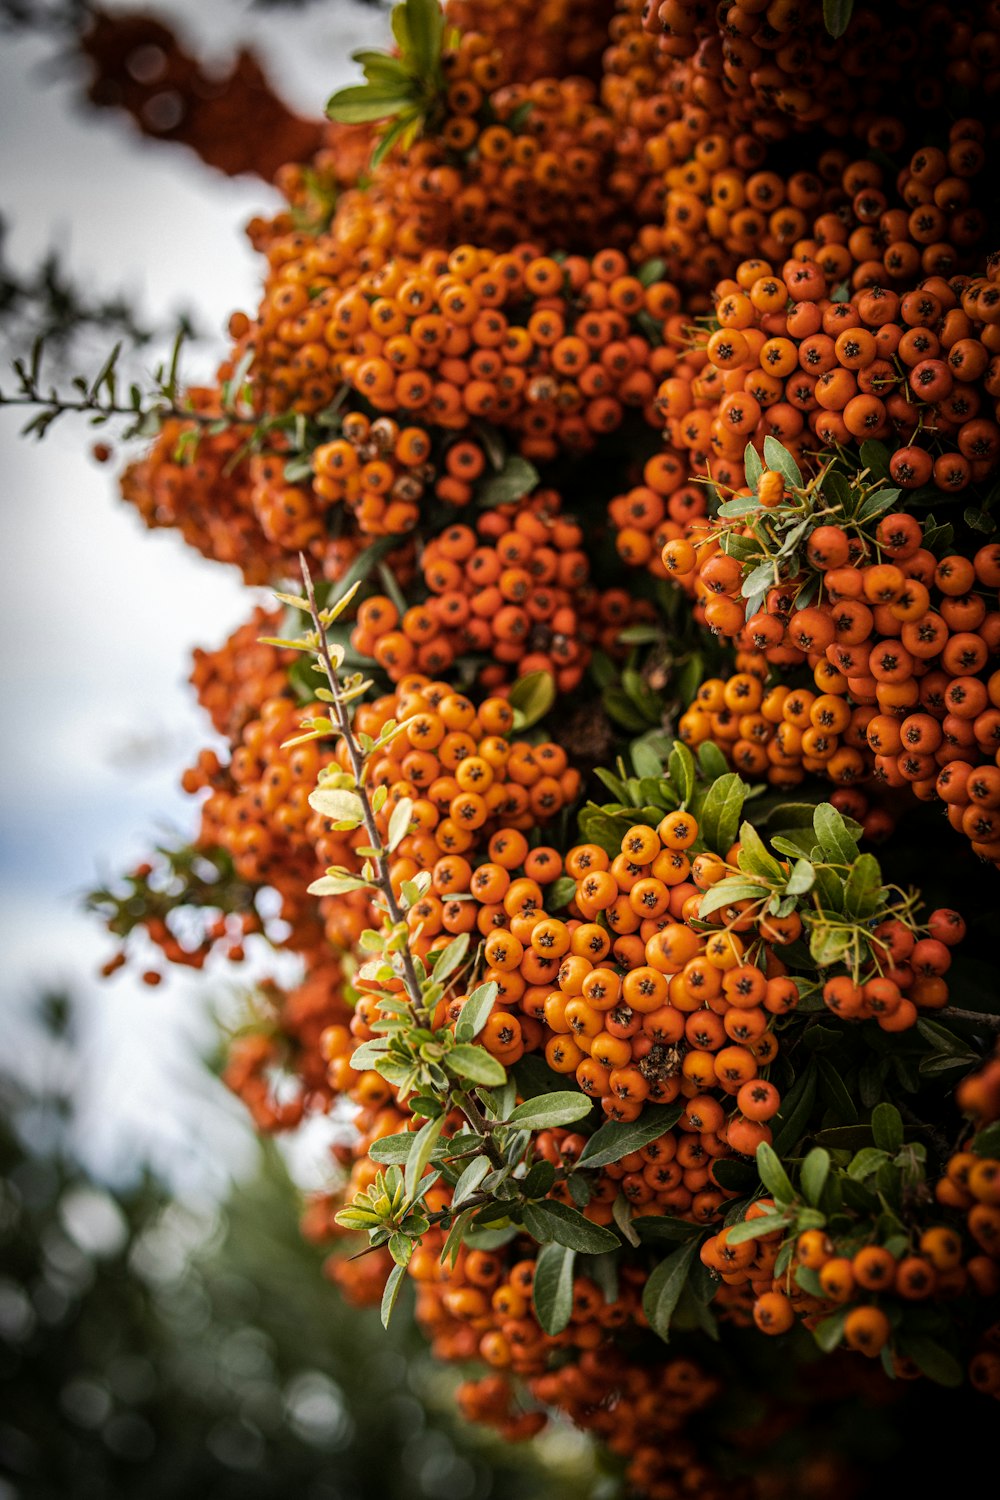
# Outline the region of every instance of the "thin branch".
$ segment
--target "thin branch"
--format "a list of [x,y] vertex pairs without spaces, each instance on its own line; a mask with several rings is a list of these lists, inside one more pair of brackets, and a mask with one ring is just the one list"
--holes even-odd
[[[338,674],[330,653],[325,630],[321,621],[310,570],[305,555],[300,553],[300,565],[313,624],[318,640],[318,654],[328,681],[338,726],[347,747],[370,846],[376,851],[374,857],[376,878],[373,883],[381,894],[389,920],[394,927],[404,925],[405,919],[393,889],[387,858],[364,780],[364,758],[362,750],[354,735],[350,717],[341,697]],[[416,1015],[425,1020],[430,1019],[423,999],[422,988],[409,947],[404,947],[400,955],[405,985]]]

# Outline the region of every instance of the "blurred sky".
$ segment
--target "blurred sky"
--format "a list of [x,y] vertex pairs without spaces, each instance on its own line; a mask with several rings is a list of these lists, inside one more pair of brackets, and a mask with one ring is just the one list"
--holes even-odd
[[[163,828],[190,830],[195,807],[178,790],[178,773],[211,734],[186,684],[191,646],[217,644],[249,611],[253,601],[236,572],[204,561],[168,532],[149,533],[117,496],[115,473],[87,456],[96,434],[81,419],[65,416],[42,443],[16,436],[24,414],[0,409],[0,554],[4,561],[0,634],[4,734],[0,759],[0,951],[2,962],[0,1049],[29,1074],[45,1064],[28,1017],[30,1003],[43,985],[65,984],[80,996],[84,1040],[81,1150],[96,1171],[120,1177],[146,1152],[188,1196],[211,1191],[251,1159],[243,1111],[195,1065],[196,1050],[211,1044],[205,996],[228,986],[226,979],[172,977],[154,992],[125,972],[106,985],[93,977],[111,949],[97,922],[79,909],[81,891],[137,861]],[[193,348],[184,368],[192,379],[211,375],[230,310],[257,305],[259,266],[241,232],[249,217],[277,206],[277,194],[255,178],[229,180],[207,169],[187,149],[145,141],[123,115],[85,112],[76,102],[74,74],[52,74],[52,41],[6,38],[0,50],[0,212],[9,225],[8,259],[23,270],[56,244],[74,278],[107,295],[122,290],[159,326],[186,309],[212,338]],[[319,114],[331,89],[353,77],[350,50],[385,39],[386,14],[351,0],[331,0],[301,9],[256,10],[245,0],[165,0],[155,10],[209,58],[224,61],[238,42],[256,43],[279,90],[302,114]]]

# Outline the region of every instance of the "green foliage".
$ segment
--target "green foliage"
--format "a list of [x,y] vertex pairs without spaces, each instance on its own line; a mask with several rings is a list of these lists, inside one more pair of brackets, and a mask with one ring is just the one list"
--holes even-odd
[[446,38],[444,15],[438,0],[403,0],[392,11],[392,27],[396,45],[395,53],[367,50],[352,53],[353,60],[361,65],[366,82],[340,90],[331,97],[326,108],[329,118],[344,124],[387,122],[373,153],[371,164],[374,169],[396,144],[407,150],[439,111],[446,84],[442,61]]

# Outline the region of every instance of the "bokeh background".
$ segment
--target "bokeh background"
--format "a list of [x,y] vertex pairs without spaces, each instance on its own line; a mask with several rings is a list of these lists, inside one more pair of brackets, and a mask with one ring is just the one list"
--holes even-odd
[[[365,1497],[610,1496],[615,1476],[597,1474],[582,1439],[558,1429],[526,1453],[501,1452],[454,1420],[450,1376],[434,1371],[404,1329],[387,1339],[373,1314],[344,1309],[295,1229],[301,1190],[320,1184],[327,1169],[322,1126],[291,1159],[260,1144],[210,1068],[220,1022],[239,998],[210,973],[145,988],[132,967],[104,983],[96,975],[111,947],[81,903],[86,890],[137,862],[156,838],[192,823],[177,772],[212,737],[185,684],[192,646],[217,644],[250,610],[239,576],[201,561],[173,535],[149,533],[117,497],[115,471],[90,456],[93,440],[110,436],[67,414],[40,443],[18,435],[28,412],[0,405],[0,517],[3,744],[0,762],[0,1169],[0,1500],[302,1495],[307,1500]],[[147,375],[164,356],[180,317],[192,326],[183,372],[192,381],[213,371],[230,311],[256,305],[258,271],[241,226],[277,206],[277,194],[258,178],[220,176],[183,147],[149,142],[122,115],[85,106],[86,71],[72,47],[74,3],[0,3],[0,366],[0,389],[12,393],[11,358],[25,353],[37,300],[25,295],[54,254],[59,276],[90,306],[122,298],[148,338],[128,366]],[[386,36],[385,10],[356,0],[259,5],[243,0],[163,0],[156,11],[208,65],[226,66],[239,45],[255,48],[280,94],[303,116],[317,116],[330,92],[352,76],[351,50]],[[115,330],[86,327],[48,366],[55,384],[98,370]]]

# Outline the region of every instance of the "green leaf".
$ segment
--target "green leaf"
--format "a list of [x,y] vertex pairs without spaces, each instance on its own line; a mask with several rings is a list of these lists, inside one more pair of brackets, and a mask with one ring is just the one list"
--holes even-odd
[[955,1387],[962,1385],[965,1377],[963,1367],[954,1355],[930,1338],[922,1335],[904,1333],[897,1338],[897,1347],[899,1352],[913,1361],[927,1378],[942,1386]]
[[653,1331],[666,1343],[669,1339],[670,1324],[698,1252],[699,1240],[692,1239],[682,1245],[655,1268],[644,1288],[642,1303],[644,1313]]
[[526,1174],[520,1181],[520,1191],[525,1199],[536,1199],[545,1198],[551,1190],[556,1178],[556,1168],[548,1161],[543,1159],[535,1162]]
[[821,1147],[815,1147],[805,1157],[800,1170],[800,1184],[802,1192],[810,1204],[818,1208],[830,1170],[831,1160],[829,1153]]
[[388,52],[369,49],[362,49],[351,53],[351,59],[362,67],[367,79],[372,82],[380,81],[385,82],[394,81],[406,86],[410,80],[402,61]]
[[438,951],[432,970],[433,978],[436,983],[442,983],[452,975],[462,962],[469,948],[469,933],[462,933],[457,936],[444,948]]
[[867,498],[858,510],[857,515],[859,521],[867,521],[889,510],[897,501],[900,493],[899,489],[883,489]]
[[578,1167],[595,1169],[618,1161],[624,1156],[641,1149],[676,1124],[682,1112],[681,1104],[658,1105],[646,1105],[640,1117],[635,1122],[622,1122],[608,1121],[591,1136],[578,1159]]
[[873,1110],[871,1120],[872,1132],[876,1147],[891,1155],[895,1155],[902,1147],[904,1139],[903,1121],[898,1109],[890,1103],[882,1102]]
[[556,693],[555,680],[549,672],[542,670],[527,674],[516,681],[511,689],[508,701],[515,714],[515,727],[519,732],[531,727],[547,714],[555,701]]
[[770,854],[756,830],[749,821],[744,821],[739,830],[739,838],[741,846],[738,862],[740,868],[750,873],[757,874],[771,881],[782,881],[785,873],[778,861]]
[[444,17],[438,0],[405,0],[405,28],[408,41],[406,49],[407,57],[418,77],[425,81],[434,79],[439,66],[443,47]]
[[500,988],[496,982],[490,981],[479,986],[470,994],[463,1005],[455,1026],[455,1036],[460,1043],[471,1042],[482,1029],[491,1013]]
[[535,1240],[544,1245],[553,1242],[585,1254],[601,1254],[607,1251],[620,1249],[620,1240],[611,1230],[591,1222],[575,1209],[554,1200],[526,1204],[522,1212],[525,1227]]
[[771,1145],[762,1141],[756,1148],[756,1162],[758,1174],[762,1183],[777,1202],[791,1203],[795,1198],[794,1190],[777,1154]]
[[391,1270],[385,1286],[381,1302],[380,1316],[383,1328],[388,1328],[392,1314],[405,1274],[405,1266],[396,1263]]
[[864,1147],[854,1155],[847,1169],[848,1175],[853,1181],[863,1182],[877,1171],[888,1159],[886,1152],[878,1147]]
[[[741,594],[743,598],[750,599],[765,592],[769,588],[777,582],[776,564],[770,559],[755,566],[744,579],[741,588]],[[733,505],[739,502],[728,502]]]
[[728,877],[709,888],[702,897],[698,907],[699,917],[706,919],[717,910],[743,900],[759,900],[768,896],[768,889],[762,883],[736,877]]
[[663,768],[660,756],[645,741],[639,740],[632,743],[629,751],[635,773],[638,777],[659,778],[662,774]]
[[969,1046],[964,1040],[940,1024],[922,1018],[917,1021],[917,1032],[937,1051],[958,1057],[966,1055]]
[[506,1080],[506,1073],[501,1063],[483,1048],[473,1045],[459,1044],[450,1051],[444,1060],[449,1070],[458,1076],[486,1086],[502,1086]]
[[814,1338],[819,1348],[825,1353],[830,1353],[840,1345],[843,1335],[844,1326],[849,1308],[843,1307],[819,1322],[814,1329]]
[[747,484],[752,490],[756,490],[764,470],[763,462],[752,443],[748,442],[744,451],[743,460],[746,480]]
[[724,855],[735,840],[747,788],[738,775],[730,772],[719,777],[708,790],[701,810],[700,821],[701,834],[708,848]]
[[638,1247],[641,1243],[638,1232],[632,1218],[632,1212],[630,1203],[623,1193],[618,1193],[612,1205],[612,1212],[615,1223],[625,1240],[634,1247]]
[[575,896],[577,882],[570,876],[561,876],[546,888],[546,911],[555,912],[566,908]]
[[555,1092],[525,1101],[514,1109],[507,1123],[524,1129],[537,1130],[549,1129],[568,1125],[585,1118],[591,1113],[593,1106],[591,1099],[577,1090]]
[[667,270],[666,262],[659,258],[651,258],[641,263],[636,274],[638,279],[643,286],[647,287],[665,278]]
[[456,1207],[475,1192],[483,1180],[489,1173],[491,1166],[489,1159],[484,1154],[474,1158],[462,1172],[453,1191],[452,1206]]
[[382,132],[374,147],[369,162],[369,170],[374,171],[389,154],[397,143],[409,132],[413,130],[422,117],[418,108],[412,107],[400,112],[392,124]]
[[698,749],[697,754],[698,765],[704,777],[712,783],[727,774],[728,766],[724,756],[719,748],[712,740],[704,742]]
[[[875,479],[886,480],[890,478],[889,452],[884,444],[869,438],[860,446],[860,457],[863,468],[867,469]],[[853,6],[853,0],[835,0],[833,5],[842,10],[846,9],[848,20]]]
[[816,1059],[820,1082],[831,1107],[839,1116],[834,1124],[855,1124],[858,1120],[858,1111],[854,1100],[846,1087],[839,1071],[826,1057],[820,1056]]
[[668,775],[683,804],[689,803],[694,792],[696,775],[695,761],[689,749],[680,741],[675,741],[671,748],[668,763]]
[[882,874],[878,861],[869,853],[862,853],[856,859],[844,884],[844,914],[864,921],[875,913],[878,907],[883,884]]
[[744,1220],[727,1228],[726,1239],[728,1244],[737,1245],[744,1242],[762,1237],[775,1231],[787,1227],[789,1220],[788,1214],[772,1212],[764,1214],[752,1220]]
[[356,792],[320,786],[314,789],[308,799],[310,806],[322,815],[336,822],[353,820],[359,825],[363,819],[363,809],[361,799]]
[[769,435],[764,438],[763,449],[764,464],[770,469],[781,473],[787,486],[791,488],[798,488],[802,486],[802,475],[791,455],[775,437]]
[[[654,1243],[660,1240],[675,1241],[685,1241],[693,1237],[699,1239],[703,1232],[702,1227],[689,1221],[668,1216],[650,1215],[643,1215],[631,1221],[641,1241]],[[727,1160],[724,1164],[732,1166],[737,1164]]]
[[850,931],[818,924],[811,930],[809,947],[811,957],[819,967],[824,968],[837,964],[844,960],[853,943],[853,936]]
[[405,1192],[408,1200],[412,1200],[439,1138],[445,1121],[445,1115],[433,1119],[427,1120],[416,1135],[416,1144],[407,1159],[404,1180]]
[[353,124],[373,122],[389,118],[413,104],[413,95],[388,85],[379,86],[368,83],[345,88],[332,95],[327,104],[326,111],[328,117],[340,123]]
[[477,488],[477,502],[481,507],[488,508],[514,503],[529,495],[540,483],[540,476],[535,466],[518,454],[508,456],[500,472],[481,482]]
[[363,1071],[372,1068],[385,1057],[389,1044],[388,1039],[384,1037],[376,1037],[362,1044],[355,1050],[350,1059],[351,1067],[357,1071]]
[[813,887],[815,880],[815,868],[807,858],[798,858],[793,866],[784,888],[788,896],[798,896],[806,893]]
[[1000,1120],[989,1125],[975,1136],[971,1144],[971,1149],[975,1154],[986,1157],[1000,1157]]
[[407,1162],[417,1138],[417,1132],[405,1132],[398,1134],[382,1137],[373,1142],[369,1149],[368,1153],[372,1160],[382,1164],[392,1164],[401,1165]]
[[574,1264],[576,1252],[571,1248],[555,1242],[543,1245],[537,1257],[533,1284],[532,1301],[539,1324],[548,1335],[557,1335],[567,1327],[573,1310]]
[[325,875],[312,882],[307,888],[308,893],[318,896],[338,895],[357,890],[370,889],[371,884],[356,876],[338,873]]
[[[731,1192],[736,1192],[750,1196],[758,1187],[758,1178],[755,1165],[746,1160],[728,1159],[715,1159],[714,1174],[720,1186]],[[643,1225],[656,1221],[642,1220]]]
[[853,865],[859,856],[857,844],[850,835],[843,818],[839,811],[829,803],[823,802],[816,807],[814,815],[814,827],[817,839],[825,855],[831,862],[849,865]]
[[394,807],[389,819],[387,831],[387,846],[389,853],[393,852],[408,833],[413,814],[414,800],[408,797],[403,797]]

